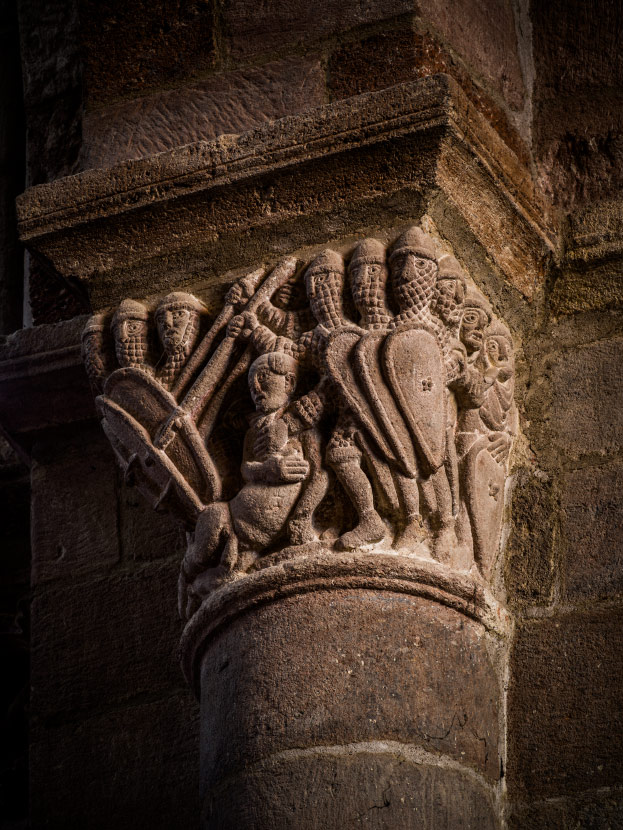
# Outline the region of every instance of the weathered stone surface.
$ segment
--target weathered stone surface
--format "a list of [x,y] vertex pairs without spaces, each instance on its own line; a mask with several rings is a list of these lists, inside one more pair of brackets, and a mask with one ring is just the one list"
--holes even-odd
[[0,343],[0,420],[5,430],[28,451],[39,430],[92,418],[95,414],[92,397],[80,352],[80,335],[87,318],[79,317],[54,325],[41,326],[19,330]]
[[547,363],[546,369],[551,375],[551,392],[554,403],[546,430],[558,451],[571,458],[589,454],[600,455],[617,452],[623,443],[623,412],[620,403],[623,392],[623,374],[620,369],[623,352],[623,341],[616,339],[587,345],[575,350],[555,355]]
[[286,749],[380,740],[414,743],[432,752],[445,753],[496,781],[499,775],[499,683],[484,628],[453,611],[417,597],[362,591],[318,591],[285,599],[260,608],[231,622],[209,645],[203,661],[201,684],[202,704],[202,754],[203,786],[208,789],[244,766]]
[[328,66],[328,89],[333,97],[343,98],[438,73],[446,73],[455,78],[469,99],[514,152],[523,164],[529,164],[529,156],[526,145],[504,111],[480,83],[476,82],[463,63],[444,47],[440,40],[427,32],[403,23],[398,28],[369,35],[361,40],[342,44],[331,53]]
[[190,694],[183,690],[169,696],[140,700],[131,705],[117,708],[107,706],[90,718],[77,723],[65,724],[39,730],[32,736],[31,819],[34,827],[80,830],[86,827],[107,830],[112,826],[125,830],[146,826],[159,830],[170,830],[174,827],[192,828],[197,826],[200,811],[197,767],[198,741],[198,708]]
[[35,595],[32,605],[32,626],[36,634],[32,654],[31,702],[36,723],[70,719],[77,720],[102,708],[140,696],[168,692],[183,685],[176,654],[180,626],[175,607],[175,601],[179,561],[175,558],[137,568],[121,568],[112,574],[90,580],[77,580],[71,584],[41,588]]
[[513,8],[510,0],[461,0],[457,3],[450,0],[418,0],[418,8],[423,17],[433,25],[451,47],[460,54],[477,74],[483,77],[490,86],[501,94],[513,110],[520,110],[524,105],[525,87],[521,69]]
[[542,472],[538,474],[533,470],[521,469],[516,471],[513,486],[512,513],[512,525],[506,553],[505,572],[505,583],[510,603],[547,604],[551,601],[555,578],[553,549],[555,535],[554,516],[557,505],[556,495],[552,479]]
[[324,103],[324,74],[318,60],[295,57],[212,77],[193,86],[167,91],[100,109],[86,115],[83,124],[83,144],[81,154],[81,165],[84,169],[110,166],[124,160],[140,158],[194,142],[212,139],[223,133],[239,133],[266,122]]
[[27,180],[31,185],[68,175],[76,170],[81,138],[82,70],[79,49],[79,24],[76,1],[52,0],[42,5],[38,3],[19,3],[18,8],[27,130]]
[[119,0],[109,0],[104,4],[91,0],[77,0],[79,6],[81,43],[85,68],[86,101],[91,105],[142,92],[150,89],[186,81],[194,75],[212,68],[215,59],[214,4],[211,0],[182,0],[176,3],[169,0],[133,0],[132,4]]
[[285,2],[270,0],[261,7],[251,6],[244,0],[231,0],[223,10],[223,19],[231,54],[237,57],[273,51],[281,48],[285,45],[300,45],[309,41],[310,37],[317,38],[347,31],[360,25],[384,20],[413,10],[413,0],[375,0],[365,3],[360,0],[348,0],[342,3],[327,2],[311,5],[302,0],[289,0]]
[[211,830],[236,830],[243,827],[249,830],[284,830],[295,827],[299,830],[316,830],[333,827],[352,828],[360,827],[394,830],[492,830],[499,826],[491,790],[486,784],[456,765],[440,766],[429,765],[419,759],[415,763],[408,756],[410,747],[388,744],[322,748],[282,753],[229,780],[221,787],[207,794],[203,806],[203,826]]
[[552,294],[551,301],[553,311],[558,314],[572,314],[578,312],[594,310],[602,311],[623,308],[623,265],[620,260],[597,263],[591,267],[569,266],[557,277]]
[[543,180],[555,201],[566,208],[617,193],[621,187],[623,168],[621,161],[623,153],[623,67],[619,46],[621,9],[619,3],[601,4],[598,9],[579,0],[563,4],[547,3],[534,4],[531,11],[534,40],[535,85],[534,92],[534,127],[535,147]]
[[599,789],[574,798],[555,799],[537,802],[529,805],[517,805],[512,807],[508,819],[509,830],[551,830],[551,828],[589,828],[593,830],[619,830],[623,825],[623,794],[620,787]]
[[135,488],[122,483],[118,489],[120,546],[124,560],[149,561],[169,557],[177,551],[181,560],[186,543],[185,533],[181,524],[169,513],[156,513]]
[[623,307],[623,202],[618,198],[600,200],[577,209],[568,216],[566,232],[566,255],[560,272],[556,277],[550,300],[554,313],[563,314],[594,310],[601,311]]
[[[494,263],[521,292],[531,297],[541,284],[552,242],[538,208],[540,201],[526,170],[449,78],[435,76],[285,118],[236,137],[231,136],[119,165],[112,176],[104,171],[89,171],[55,185],[32,189],[20,198],[18,207],[24,240],[50,259],[62,274],[87,282],[94,308],[99,309],[131,294],[145,296],[175,282],[180,288],[213,283],[218,275],[282,253],[286,238],[288,251],[371,228],[399,226],[410,215],[416,221],[434,198],[447,199]],[[163,228],[175,229],[175,233],[163,234]],[[98,217],[97,230],[89,220]]]
[[106,570],[118,563],[119,555],[117,495],[115,491],[116,475],[113,457],[99,428],[94,425],[89,428],[74,431],[72,435],[55,435],[53,440],[35,446],[31,475],[32,497],[32,585],[37,586],[52,579],[61,582],[78,577],[85,572]]
[[620,750],[623,739],[623,714],[620,704],[620,690],[623,677],[623,620],[620,608],[599,610],[579,610],[540,620],[525,621],[518,626],[510,664],[511,683],[508,704],[508,748],[507,779],[510,797],[525,802],[535,799],[556,797],[619,784],[623,772],[623,761]]
[[591,467],[570,472],[565,476],[562,503],[562,518],[560,547],[563,564],[564,595],[570,600],[586,598],[601,598],[619,595],[623,589],[623,540],[621,532],[621,518],[623,514],[623,468],[620,464],[601,468]]
[[23,190],[25,182],[25,131],[20,64],[19,35],[16,4],[4,3],[0,8],[0,108],[4,114],[0,122],[0,333],[8,334],[22,325],[23,272],[23,255],[16,230],[15,197]]
[[623,252],[623,201],[619,198],[603,199],[577,209],[568,216],[567,223],[566,258],[570,263],[591,264],[610,259],[618,260]]

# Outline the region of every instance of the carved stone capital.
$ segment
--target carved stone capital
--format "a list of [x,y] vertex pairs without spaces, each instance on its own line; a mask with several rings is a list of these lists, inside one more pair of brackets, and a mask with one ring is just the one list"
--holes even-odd
[[271,269],[251,272],[232,286],[219,313],[210,323],[205,305],[190,293],[172,292],[149,304],[126,298],[113,313],[94,315],[83,332],[83,353],[102,422],[128,482],[136,484],[156,509],[173,511],[187,526],[189,543],[180,573],[179,614],[190,619],[209,594],[270,565],[333,551],[393,551],[413,557],[439,574],[467,574],[483,585],[493,580],[498,559],[508,461],[517,427],[514,400],[514,348],[511,334],[454,256],[420,226],[411,226],[387,242],[367,237],[343,252],[327,248],[303,262],[288,256]]

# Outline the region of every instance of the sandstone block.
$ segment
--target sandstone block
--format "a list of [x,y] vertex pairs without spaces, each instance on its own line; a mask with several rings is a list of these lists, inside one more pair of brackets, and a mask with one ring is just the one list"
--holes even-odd
[[51,587],[39,590],[32,603],[32,630],[33,634],[31,702],[37,721],[76,719],[84,712],[92,712],[116,702],[126,701],[142,694],[154,694],[180,688],[183,682],[177,659],[177,643],[181,629],[175,608],[179,562],[174,559],[132,570],[120,570],[111,575],[89,581],[78,581],[55,588]]
[[545,480],[529,469],[519,469],[515,477],[512,504],[512,530],[508,541],[505,568],[505,581],[510,601],[524,602],[532,604],[550,603],[554,584],[553,549],[555,514],[557,507],[552,479]]
[[114,566],[120,558],[117,522],[117,498],[115,490],[117,475],[113,458],[102,431],[95,425],[75,431],[72,436],[56,437],[55,441],[37,445],[31,476],[32,496],[32,584],[36,586],[51,580],[65,580],[86,572]]
[[449,45],[464,58],[473,70],[485,79],[490,86],[502,95],[509,106],[516,111],[522,109],[525,95],[525,88],[519,56],[519,48],[511,0],[463,0],[459,2],[430,0],[418,0],[418,8],[423,17],[433,25]]
[[38,732],[31,747],[31,818],[33,827],[79,830],[86,827],[96,829],[149,827],[158,830],[197,827],[200,809],[197,780],[198,707],[188,692],[182,691],[176,694],[120,708],[106,709],[81,722],[57,726]]
[[51,0],[45,4],[27,3],[19,5],[20,40],[27,126],[27,162],[28,180],[31,185],[74,173],[80,145],[82,95],[81,91],[82,77],[80,57],[80,31],[76,3],[59,0]]
[[318,60],[295,57],[212,77],[197,84],[109,106],[87,114],[84,123],[84,140],[81,163],[83,168],[106,167],[123,160],[140,158],[201,140],[208,140],[225,133],[239,133],[265,122],[324,103],[324,74]]
[[588,468],[571,472],[566,476],[562,504],[562,533],[561,546],[563,558],[563,575],[566,597],[570,600],[581,599],[585,597],[602,598],[620,594],[623,587],[623,539],[621,535],[621,517],[623,513],[623,468],[620,464],[604,468]]
[[148,561],[169,557],[178,550],[180,562],[186,545],[185,533],[182,525],[168,513],[156,513],[152,507],[136,489],[121,484],[119,492],[120,543],[123,557],[127,560]]
[[224,23],[229,36],[229,47],[233,56],[242,57],[309,42],[311,32],[314,39],[347,31],[360,25],[373,23],[413,11],[413,3],[409,0],[374,0],[365,4],[358,0],[348,0],[342,3],[327,2],[311,5],[302,0],[289,0],[282,2],[271,0],[260,7],[250,5],[243,0],[232,0],[223,11]]
[[121,0],[113,0],[103,4],[93,0],[79,0],[81,19],[82,52],[84,57],[86,96],[89,104],[97,104],[164,85],[170,85],[212,68],[215,59],[214,36],[214,3],[197,0],[182,0],[173,4],[166,0],[135,0],[130,4]]
[[518,628],[511,656],[511,683],[508,707],[508,784],[510,797],[526,801],[542,798],[552,798],[618,784],[623,773],[623,763],[620,750],[623,739],[623,714],[620,704],[620,691],[623,678],[623,617],[620,609],[578,611],[550,618],[522,623]]
[[623,408],[619,405],[623,395],[623,374],[620,369],[623,355],[623,340],[610,340],[587,345],[554,357],[551,363],[552,407],[549,426],[553,443],[559,452],[573,458],[587,454],[604,454],[618,452],[623,442]]

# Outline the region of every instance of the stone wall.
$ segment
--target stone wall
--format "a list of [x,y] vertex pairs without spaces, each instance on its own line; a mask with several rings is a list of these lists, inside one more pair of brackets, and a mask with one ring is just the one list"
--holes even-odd
[[[623,16],[620,3],[532,3],[515,0],[328,2],[181,2],[135,3],[58,0],[44,4],[18,2],[26,127],[26,182],[31,187],[96,167],[105,180],[109,166],[221,135],[255,130],[248,143],[273,140],[261,125],[305,110],[444,72],[462,89],[463,134],[490,124],[495,158],[503,158],[500,190],[513,199],[535,187],[530,201],[553,242],[551,248],[516,262],[539,261],[539,279],[522,291],[520,266],[504,270],[504,249],[491,253],[486,235],[466,218],[474,197],[453,196],[450,185],[484,192],[473,171],[487,166],[470,160],[452,177],[451,162],[431,173],[438,140],[431,130],[414,155],[393,136],[383,157],[358,149],[353,157],[305,162],[299,179],[262,171],[233,197],[218,195],[169,213],[174,230],[201,206],[203,224],[213,235],[203,249],[193,240],[175,256],[157,251],[148,195],[134,224],[119,225],[108,255],[144,244],[143,262],[130,277],[119,264],[91,263],[88,280],[53,252],[89,251],[111,217],[90,217],[93,237],[76,220],[61,245],[53,228],[42,245],[30,239],[30,306],[37,326],[0,343],[0,422],[30,462],[32,536],[31,798],[33,827],[188,827],[199,814],[198,707],[179,670],[177,646],[182,627],[175,610],[177,572],[186,541],[174,519],[156,514],[123,482],[96,420],[77,349],[87,310],[112,306],[119,282],[135,280],[137,297],[174,270],[214,306],[241,257],[249,264],[270,256],[357,236],[428,215],[440,235],[451,241],[511,328],[519,349],[517,400],[523,437],[515,453],[504,581],[515,624],[506,678],[506,756],[501,773],[502,800],[509,828],[617,827],[623,823],[621,683],[622,678],[621,391],[623,250],[620,38]],[[357,165],[366,165],[377,188],[374,202],[357,193],[345,219],[318,196],[320,182],[336,193]],[[22,473],[13,465],[2,484],[13,521],[29,497]],[[24,534],[9,530],[19,564],[6,576],[12,598],[23,593]],[[0,250],[3,292],[16,262],[14,234]],[[512,240],[521,209],[498,220],[497,232]],[[11,228],[12,183],[0,186]],[[416,205],[409,177],[428,181]],[[117,168],[112,180],[130,178],[136,168]],[[20,325],[15,313],[3,326],[6,333]],[[209,213],[223,223],[213,232]],[[502,216],[491,196],[491,215]],[[531,246],[521,236],[520,255]]]

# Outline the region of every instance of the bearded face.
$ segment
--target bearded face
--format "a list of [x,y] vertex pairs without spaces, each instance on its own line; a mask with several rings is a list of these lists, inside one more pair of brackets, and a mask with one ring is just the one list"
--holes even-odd
[[157,323],[159,336],[166,353],[170,356],[181,353],[186,355],[192,350],[198,331],[198,313],[188,308],[177,308],[172,309],[162,308],[157,312]]
[[351,267],[350,273],[352,294],[356,308],[365,321],[371,314],[376,313],[386,314],[385,295],[387,276],[387,270],[382,264],[371,262],[360,262]]
[[505,337],[498,335],[491,335],[485,338],[484,346],[481,352],[482,358],[486,368],[485,374],[502,382],[508,380],[513,374],[512,346]]
[[114,329],[115,351],[118,362],[121,368],[132,367],[138,367],[145,364],[147,357],[147,347],[148,328],[146,320],[129,317],[119,319]]
[[392,262],[392,277],[395,295],[401,312],[408,311],[418,311],[429,307],[433,295],[438,268],[437,263],[433,260],[406,251],[395,256]]
[[319,271],[307,272],[305,277],[307,294],[312,312],[316,320],[321,324],[331,328],[343,325],[343,316],[341,300],[344,279],[343,274],[336,271]]
[[483,310],[475,307],[466,307],[462,316],[459,334],[460,340],[465,346],[468,354],[472,354],[481,348],[483,341],[483,333],[488,321],[487,316]]

